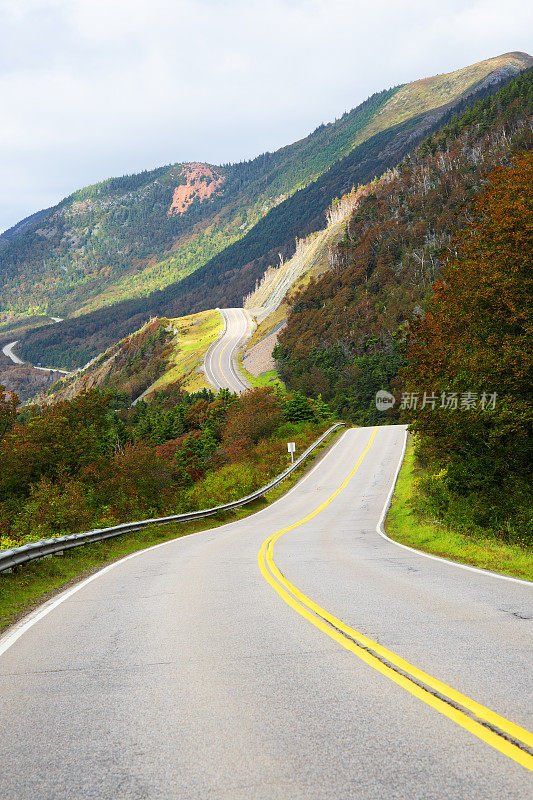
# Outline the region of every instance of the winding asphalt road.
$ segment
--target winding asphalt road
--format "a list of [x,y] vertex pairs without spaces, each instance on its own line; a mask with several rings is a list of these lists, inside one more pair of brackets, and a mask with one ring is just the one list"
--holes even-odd
[[16,340],[3,346],[2,350],[3,354],[11,360],[15,364],[19,365],[25,363],[20,358],[13,353],[13,347],[19,342]]
[[[14,364],[19,365],[25,364],[30,367],[41,371],[52,372],[56,372],[68,375],[71,372],[57,368],[48,368],[29,364],[21,359],[13,353],[13,347],[18,344],[18,339],[2,347],[3,354],[11,360]],[[55,323],[62,321],[62,318],[51,317]]]
[[531,729],[531,651],[532,585],[426,556],[389,541],[376,528],[393,484],[404,441],[403,427],[347,430],[313,470],[279,501],[247,519],[161,545],[117,562],[43,607],[0,639],[0,678],[2,753],[0,796],[5,800],[259,800],[525,800],[531,796],[528,745],[514,743]]
[[224,332],[209,349],[204,360],[204,369],[208,382],[217,390],[226,388],[236,393],[242,393],[250,389],[250,384],[241,373],[236,362],[237,351],[250,334],[251,322],[248,312],[240,307],[230,309],[219,309],[225,324]]

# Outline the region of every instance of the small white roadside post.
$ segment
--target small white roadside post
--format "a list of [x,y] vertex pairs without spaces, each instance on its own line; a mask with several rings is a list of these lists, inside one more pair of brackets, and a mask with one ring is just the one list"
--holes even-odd
[[293,442],[289,442],[288,444],[287,442],[288,451],[291,455],[291,464],[295,463],[294,462],[295,443]]

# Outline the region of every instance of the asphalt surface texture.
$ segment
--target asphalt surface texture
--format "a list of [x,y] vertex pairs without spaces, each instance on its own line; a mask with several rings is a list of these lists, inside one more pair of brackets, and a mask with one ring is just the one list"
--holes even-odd
[[307,620],[278,594],[260,571],[257,557],[266,538],[288,527],[274,545],[273,556],[281,575],[340,620],[429,674],[531,731],[531,651],[532,585],[438,560],[401,547],[375,530],[393,484],[405,437],[403,426],[347,430],[310,471],[281,499],[246,519],[160,545],[122,560],[34,613],[0,639],[0,678],[2,753],[0,797],[6,800],[395,800],[524,800],[531,797],[532,773],[378,671]]
[[215,390],[225,388],[239,394],[244,392],[251,388],[250,384],[242,374],[236,363],[237,352],[251,333],[251,321],[248,312],[240,307],[230,309],[219,309],[225,323],[225,329],[217,341],[209,348],[204,361],[204,369],[207,379]]

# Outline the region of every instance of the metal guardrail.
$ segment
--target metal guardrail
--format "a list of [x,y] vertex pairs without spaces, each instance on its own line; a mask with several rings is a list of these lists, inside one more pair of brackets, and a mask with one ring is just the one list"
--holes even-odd
[[21,564],[47,556],[61,554],[68,549],[118,536],[124,533],[132,532],[154,524],[167,524],[173,522],[184,522],[202,518],[243,506],[261,497],[281,483],[288,476],[334,431],[346,424],[337,423],[331,427],[311,445],[304,452],[293,464],[269,483],[249,495],[229,503],[202,510],[169,516],[126,523],[103,529],[94,529],[87,532],[32,542],[17,548],[0,551],[0,574]]

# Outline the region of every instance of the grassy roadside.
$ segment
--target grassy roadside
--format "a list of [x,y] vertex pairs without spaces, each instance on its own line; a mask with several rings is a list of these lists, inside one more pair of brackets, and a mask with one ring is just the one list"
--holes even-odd
[[515,545],[504,542],[488,536],[466,536],[458,531],[452,530],[432,520],[420,517],[413,509],[413,501],[416,497],[416,469],[413,440],[410,436],[402,467],[400,471],[390,510],[385,523],[386,532],[392,539],[417,549],[463,563],[525,579],[533,580],[533,552]]
[[155,392],[160,391],[170,384],[175,383],[180,383],[183,389],[191,393],[204,388],[210,388],[202,368],[204,357],[211,344],[217,339],[221,332],[223,323],[220,313],[215,309],[169,320],[177,333],[178,343],[171,357],[172,367],[150,388]]
[[335,442],[343,429],[333,432],[306,461],[280,485],[259,500],[239,509],[188,523],[177,523],[159,526],[154,525],[142,530],[122,535],[114,539],[72,549],[63,555],[38,560],[19,567],[12,573],[0,574],[0,632],[42,603],[61,591],[92,574],[104,566],[146,547],[219,526],[242,519],[263,509],[286,493],[327,451]]
[[246,341],[244,347],[246,353],[264,338],[272,333],[277,326],[286,321],[290,310],[290,305],[285,299],[279,307],[261,322],[257,326],[253,332],[251,337]]

